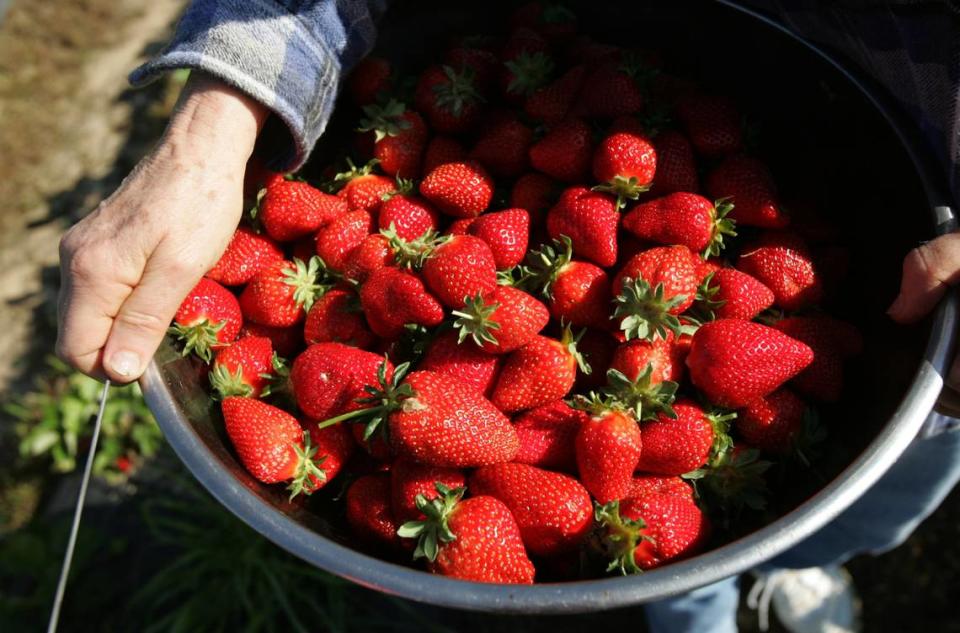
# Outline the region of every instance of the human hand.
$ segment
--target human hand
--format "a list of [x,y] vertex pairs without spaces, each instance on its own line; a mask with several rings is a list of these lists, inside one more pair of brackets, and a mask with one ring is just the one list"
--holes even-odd
[[57,355],[87,375],[123,383],[138,379],[159,345],[181,301],[224,251],[242,215],[242,191],[245,166],[266,113],[265,108],[240,92],[212,78],[193,73],[159,145],[141,161],[107,200],[64,235],[60,243],[61,288],[58,305]]
[[[941,236],[912,250],[904,259],[900,293],[888,310],[889,316],[895,321],[906,324],[917,321],[931,312],[949,289],[960,281],[960,231]],[[945,380],[945,384],[936,406],[938,412],[954,417],[960,417],[960,354],[954,358]]]

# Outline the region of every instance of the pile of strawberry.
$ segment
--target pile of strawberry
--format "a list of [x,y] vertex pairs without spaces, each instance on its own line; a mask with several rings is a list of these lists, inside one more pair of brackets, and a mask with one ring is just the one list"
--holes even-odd
[[346,482],[345,515],[356,545],[419,559],[434,573],[485,582],[524,583],[614,570],[640,572],[704,548],[718,517],[739,504],[756,505],[768,462],[801,455],[810,436],[811,403],[833,403],[841,396],[843,361],[861,348],[858,330],[821,310],[844,268],[834,229],[809,212],[787,215],[765,163],[748,153],[736,104],[663,71],[656,55],[602,44],[578,34],[574,15],[535,1],[514,12],[507,36],[463,38],[418,76],[409,95],[388,61],[369,57],[354,71],[346,91],[363,113],[352,152],[367,165],[336,175],[318,188],[290,176],[250,170],[257,204],[220,259],[184,302],[172,328],[184,348],[210,364],[210,381],[236,454],[252,476],[267,484],[287,483],[292,495],[314,493],[336,479]]

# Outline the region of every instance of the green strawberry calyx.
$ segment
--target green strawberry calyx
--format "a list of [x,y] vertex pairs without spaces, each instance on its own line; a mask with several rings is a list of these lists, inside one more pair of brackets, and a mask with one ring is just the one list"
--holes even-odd
[[491,330],[500,330],[500,323],[494,321],[492,317],[499,307],[498,303],[485,303],[480,293],[475,297],[466,297],[463,309],[451,312],[453,316],[459,317],[454,323],[454,327],[459,330],[458,343],[462,343],[470,336],[477,345],[482,347],[486,343],[497,346],[498,341]]
[[653,363],[648,363],[635,380],[631,380],[624,374],[618,370],[612,368],[607,371],[607,386],[603,388],[603,393],[611,398],[620,402],[627,408],[632,410],[636,419],[641,421],[656,419],[660,413],[672,419],[676,419],[677,415],[672,407],[679,384],[672,381],[663,381],[652,384]]
[[548,299],[552,298],[552,286],[572,259],[572,241],[567,235],[561,235],[549,243],[545,244],[538,250],[531,250],[526,256],[526,264],[521,267],[520,278],[516,285],[522,288],[539,294]]
[[436,230],[430,229],[426,230],[422,235],[412,240],[406,240],[398,235],[395,225],[392,221],[387,229],[381,229],[380,233],[387,238],[389,247],[394,254],[395,261],[400,268],[419,270],[438,246],[449,241],[450,236],[439,236]]
[[293,299],[296,304],[303,308],[305,312],[309,312],[314,302],[329,290],[330,285],[317,283],[321,278],[320,272],[326,273],[326,267],[323,261],[317,256],[312,256],[306,265],[301,259],[293,258],[293,268],[288,267],[283,269],[283,283],[294,287]]
[[623,290],[615,299],[614,317],[622,317],[621,327],[627,340],[638,339],[651,341],[658,337],[666,339],[668,330],[676,336],[681,335],[681,321],[669,311],[684,302],[686,295],[677,295],[665,299],[664,285],[661,283],[652,288],[648,282],[641,278],[635,279],[625,278],[623,282]]
[[641,519],[631,519],[622,517],[620,513],[619,501],[613,501],[603,505],[597,504],[595,510],[594,517],[600,532],[600,545],[609,561],[607,572],[619,571],[624,575],[641,573],[642,569],[637,565],[635,557],[635,550],[644,541],[653,541],[643,532],[648,525]]
[[714,439],[711,449],[708,463],[717,463],[723,459],[733,448],[733,443],[729,434],[731,421],[737,417],[737,413],[733,411],[714,409],[705,413],[705,417],[711,426],[714,435]]
[[375,132],[375,141],[379,142],[388,136],[395,137],[411,127],[410,121],[405,118],[406,108],[405,104],[395,99],[391,99],[385,104],[373,104],[363,107],[364,118],[360,119],[360,125],[356,130],[360,132]]
[[736,228],[736,222],[731,218],[727,217],[734,207],[734,204],[729,196],[715,201],[714,206],[714,214],[712,233],[710,241],[702,253],[702,257],[706,258],[719,255],[725,246],[724,241],[724,236],[734,237],[737,235]]
[[417,538],[418,542],[413,554],[413,559],[426,558],[432,562],[436,560],[440,545],[456,540],[456,535],[449,529],[449,519],[458,504],[465,494],[465,487],[450,488],[440,482],[435,482],[435,487],[439,495],[431,500],[422,494],[418,494],[415,499],[416,508],[425,515],[425,519],[406,522],[398,528],[397,533],[401,538]]
[[586,328],[581,329],[577,334],[574,334],[569,323],[564,325],[561,319],[561,324],[564,328],[559,343],[575,361],[580,371],[585,375],[590,375],[592,371],[591,366],[587,363],[585,358],[578,349],[577,345],[586,332]]
[[693,484],[699,497],[708,508],[715,510],[712,515],[722,519],[721,525],[736,519],[738,514],[744,507],[759,511],[766,507],[768,492],[764,474],[772,466],[771,462],[759,459],[760,453],[757,449],[735,450],[732,444],[723,452],[713,456],[707,465],[681,476]]
[[720,290],[719,284],[714,283],[715,272],[711,272],[703,278],[697,289],[694,303],[690,310],[683,316],[693,319],[699,324],[705,323],[716,319],[716,311],[727,303],[725,300],[717,300],[716,297]]
[[327,454],[316,459],[317,447],[311,445],[310,435],[309,431],[304,431],[302,447],[298,444],[294,446],[297,462],[294,475],[286,489],[291,493],[289,499],[293,499],[300,494],[310,494],[319,488],[313,481],[325,482],[327,478],[326,471],[319,466],[327,459]]
[[248,397],[252,396],[254,389],[244,377],[243,368],[238,365],[235,372],[231,372],[229,368],[224,364],[215,363],[209,374],[210,384],[214,391],[213,395],[214,399],[222,399],[233,396]]
[[465,106],[485,101],[477,89],[475,83],[475,71],[470,68],[465,68],[459,73],[449,66],[445,65],[441,68],[447,80],[438,84],[433,87],[436,106],[446,110],[456,117],[460,117]]
[[168,329],[168,333],[185,343],[181,354],[186,357],[191,353],[195,354],[206,363],[211,363],[213,350],[224,345],[219,339],[218,334],[226,324],[226,320],[214,323],[205,317],[189,325],[176,323]]
[[605,183],[593,187],[592,190],[608,193],[612,194],[616,196],[616,209],[620,212],[626,205],[626,200],[637,200],[640,194],[647,191],[651,188],[652,183],[641,184],[638,178],[634,176],[624,176],[618,175]]
[[347,170],[336,174],[331,181],[327,182],[324,187],[328,193],[334,193],[343,187],[349,182],[353,180],[361,177],[370,175],[373,171],[374,167],[380,163],[379,159],[374,158],[364,165],[357,167],[351,158],[347,158],[346,162],[348,166]]
[[505,63],[512,76],[507,88],[508,93],[523,96],[529,96],[548,82],[555,68],[553,61],[544,52],[529,53],[523,50],[517,57]]

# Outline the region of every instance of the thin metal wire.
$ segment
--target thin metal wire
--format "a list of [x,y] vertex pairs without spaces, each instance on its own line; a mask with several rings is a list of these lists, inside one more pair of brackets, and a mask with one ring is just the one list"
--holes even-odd
[[75,546],[89,481],[110,386],[110,381],[106,379],[101,394],[100,401],[89,449],[80,486],[72,524],[48,626],[47,633],[56,633],[59,617]]

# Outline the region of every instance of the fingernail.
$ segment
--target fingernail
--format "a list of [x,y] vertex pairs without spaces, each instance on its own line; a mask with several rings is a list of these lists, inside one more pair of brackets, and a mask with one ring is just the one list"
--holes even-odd
[[113,355],[109,364],[112,371],[122,377],[131,377],[138,374],[140,367],[140,358],[136,353],[128,351],[121,351]]

